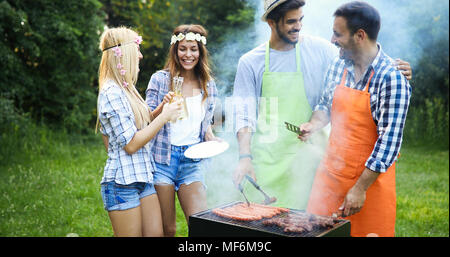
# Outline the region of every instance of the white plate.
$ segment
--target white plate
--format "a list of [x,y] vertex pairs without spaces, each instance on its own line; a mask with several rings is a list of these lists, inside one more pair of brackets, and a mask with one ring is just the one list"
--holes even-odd
[[222,153],[228,149],[229,148],[229,144],[225,141],[207,141],[195,145],[190,147],[185,151],[184,155],[188,158],[194,159],[203,158],[208,158]]

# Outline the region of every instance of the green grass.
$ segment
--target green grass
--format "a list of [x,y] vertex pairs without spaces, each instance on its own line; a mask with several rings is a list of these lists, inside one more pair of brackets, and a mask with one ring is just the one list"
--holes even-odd
[[396,236],[403,236],[401,237],[414,236],[426,237],[433,236],[449,237],[449,151],[434,150],[430,147],[417,147],[409,148],[405,147],[401,152],[401,156],[396,167],[398,171],[396,175],[397,187],[397,211]]
[[69,233],[76,233],[82,236],[108,236],[112,235],[107,213],[103,209],[100,193],[99,182],[102,172],[101,168],[106,156],[99,140],[89,143],[85,141],[72,142],[68,138],[52,140],[53,133],[49,133],[40,144],[16,153],[23,156],[24,162],[15,161],[10,165],[2,165],[0,169],[0,236],[65,236]]
[[[68,136],[64,133],[51,132],[47,129],[38,129],[34,134],[21,140],[26,143],[17,146],[13,141],[18,139],[2,135],[2,146],[11,146],[14,154],[0,164],[0,236],[65,236],[70,233],[75,233],[81,236],[108,237],[113,235],[107,212],[103,209],[99,183],[106,158],[106,154],[99,136],[93,137]],[[397,217],[396,236],[413,237],[421,236],[428,237],[449,236],[449,163],[448,150],[430,150],[430,148],[413,148],[403,147],[401,158],[397,166]],[[177,236],[187,236],[188,232],[183,212],[177,202]]]

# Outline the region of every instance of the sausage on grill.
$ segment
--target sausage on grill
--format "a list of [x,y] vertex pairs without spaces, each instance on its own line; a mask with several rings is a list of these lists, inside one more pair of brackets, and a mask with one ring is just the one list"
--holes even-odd
[[279,207],[275,207],[252,203],[251,203],[249,207],[246,203],[242,203],[223,208],[216,208],[211,211],[217,215],[222,217],[227,218],[238,220],[248,221],[253,220],[259,220],[263,218],[270,218],[274,216],[283,212],[288,212],[289,209]]
[[263,218],[261,216],[244,214],[242,213],[236,213],[227,209],[226,209],[217,208],[212,210],[213,213],[219,216],[226,218],[244,221],[258,220]]

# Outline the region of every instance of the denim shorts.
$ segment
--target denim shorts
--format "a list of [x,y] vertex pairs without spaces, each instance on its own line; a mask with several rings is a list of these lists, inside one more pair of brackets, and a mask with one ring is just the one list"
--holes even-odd
[[137,207],[140,205],[140,199],[145,197],[156,193],[156,191],[153,184],[141,182],[136,182],[128,185],[124,185],[118,184],[113,181],[109,182],[103,183],[101,185],[101,193],[104,205],[104,208],[108,211],[125,210]]
[[171,145],[171,156],[170,165],[156,163],[156,170],[153,175],[155,185],[161,185],[165,184],[174,185],[174,189],[177,191],[182,184],[188,185],[194,182],[201,182],[206,190],[206,186],[204,182],[204,176],[203,163],[202,159],[191,159],[184,156],[184,153],[190,145],[182,146],[177,146]]

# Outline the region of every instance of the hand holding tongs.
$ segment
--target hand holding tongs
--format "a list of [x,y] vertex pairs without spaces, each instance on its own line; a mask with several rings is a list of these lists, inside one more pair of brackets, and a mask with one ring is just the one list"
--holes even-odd
[[253,179],[253,178],[248,175],[245,175],[245,178],[258,190],[263,194],[265,198],[264,203],[266,205],[273,203],[277,200],[276,197],[269,197],[260,187]]
[[[299,127],[287,122],[284,122],[286,126],[286,130],[287,129],[290,131],[295,133],[300,136],[304,133]],[[310,140],[308,139],[306,142],[306,143],[311,144]]]

